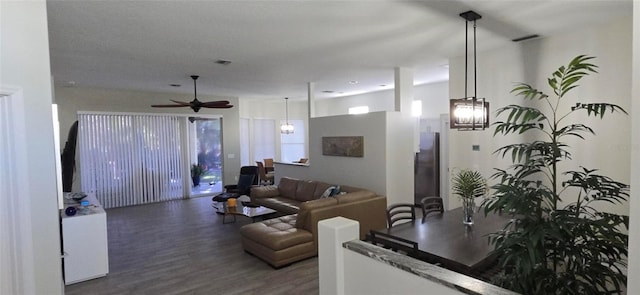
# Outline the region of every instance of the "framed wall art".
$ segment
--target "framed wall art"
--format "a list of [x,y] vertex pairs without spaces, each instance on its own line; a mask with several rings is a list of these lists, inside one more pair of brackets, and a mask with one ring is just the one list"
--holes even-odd
[[335,137],[322,137],[322,154],[328,156],[360,157],[364,156],[364,136],[337,136]]

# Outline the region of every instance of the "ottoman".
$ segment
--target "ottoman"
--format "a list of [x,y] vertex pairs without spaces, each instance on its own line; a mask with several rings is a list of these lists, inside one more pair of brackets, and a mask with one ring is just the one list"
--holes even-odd
[[245,251],[258,257],[265,261],[273,267],[278,268],[306,258],[316,256],[317,252],[312,233],[303,229],[296,228],[297,213],[243,226],[240,230],[242,238],[242,244]]

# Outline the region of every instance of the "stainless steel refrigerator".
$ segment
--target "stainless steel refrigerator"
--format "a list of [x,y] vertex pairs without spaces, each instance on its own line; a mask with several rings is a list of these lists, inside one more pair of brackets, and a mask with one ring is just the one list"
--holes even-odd
[[421,199],[428,196],[440,196],[440,171],[439,166],[440,161],[439,156],[439,132],[420,132],[420,139],[419,152],[415,154],[414,165],[414,200],[415,204],[420,204]]

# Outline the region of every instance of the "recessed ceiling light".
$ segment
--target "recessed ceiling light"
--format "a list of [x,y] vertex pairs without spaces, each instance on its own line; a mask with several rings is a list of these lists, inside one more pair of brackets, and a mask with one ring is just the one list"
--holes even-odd
[[386,87],[388,85],[384,84],[382,84],[378,86],[382,87]]
[[358,81],[354,80],[350,81],[348,81],[350,82],[348,83],[353,85],[354,84],[358,84]]
[[172,86],[170,87],[181,87],[181,84],[177,84],[173,83],[168,85]]
[[227,65],[228,65],[232,62],[231,61],[218,59],[218,60],[215,61],[216,64]]

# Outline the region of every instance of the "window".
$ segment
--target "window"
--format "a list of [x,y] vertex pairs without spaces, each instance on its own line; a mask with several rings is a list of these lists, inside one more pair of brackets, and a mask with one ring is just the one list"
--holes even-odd
[[420,100],[414,100],[412,103],[412,116],[416,117],[420,117],[422,114],[422,101]]
[[[301,158],[306,158],[305,149],[305,135],[304,120],[289,120],[289,123],[294,126],[294,133],[288,134],[281,134],[281,162],[291,162],[299,160]],[[285,123],[284,119],[281,124]]]
[[263,161],[264,158],[275,158],[275,120],[271,119],[253,119],[253,159],[256,161]]
[[350,107],[348,110],[348,114],[354,115],[357,114],[365,114],[369,112],[369,107],[367,106],[359,106],[355,107]]

